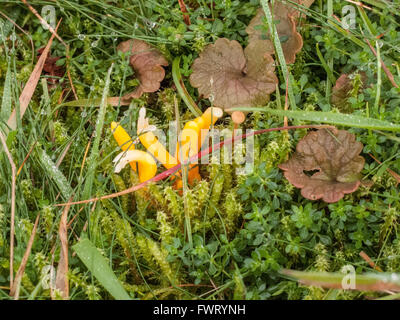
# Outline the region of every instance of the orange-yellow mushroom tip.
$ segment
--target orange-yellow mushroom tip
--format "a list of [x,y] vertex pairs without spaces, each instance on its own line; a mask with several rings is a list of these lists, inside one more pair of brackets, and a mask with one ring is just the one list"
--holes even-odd
[[236,112],[233,112],[231,116],[232,120],[234,123],[235,124],[240,124],[244,122],[246,118],[245,114],[243,112],[239,111],[234,111]]
[[156,175],[157,170],[157,166],[155,161],[153,157],[149,154],[146,152],[135,150],[141,152],[142,155],[139,157],[137,159],[139,171],[139,178],[140,182],[143,182],[148,180],[152,178]]
[[114,121],[112,122],[111,123],[111,130],[113,134],[115,130],[119,125],[120,124]]
[[[111,126],[111,131],[117,143],[121,148],[123,151],[130,150],[134,150],[135,146],[133,142],[131,137],[129,135],[120,124],[114,121],[113,121],[110,126]],[[136,171],[136,164],[132,161],[130,164],[133,170]]]
[[112,161],[116,163],[115,170],[116,173],[120,172],[128,163],[137,162],[139,170],[139,178],[140,182],[146,181],[152,178],[156,175],[157,170],[157,166],[155,160],[151,155],[146,152],[139,150],[129,150],[119,154],[119,155]]
[[180,179],[178,179],[174,184],[174,188],[175,190],[179,190],[183,188],[183,181]]

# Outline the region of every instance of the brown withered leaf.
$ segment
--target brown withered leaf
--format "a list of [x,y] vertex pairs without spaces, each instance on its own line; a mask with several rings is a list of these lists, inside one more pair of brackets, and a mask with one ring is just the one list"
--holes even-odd
[[[347,99],[352,91],[355,89],[353,85],[352,78],[358,74],[354,73],[350,75],[348,74],[342,74],[337,80],[335,85],[332,89],[331,103],[342,111],[347,109]],[[360,79],[362,83],[360,88],[366,88],[367,76],[364,71],[359,72]]]
[[[338,202],[346,194],[354,192],[360,186],[360,171],[363,169],[365,160],[359,154],[363,148],[363,144],[355,140],[355,136],[347,131],[343,130],[336,130],[321,129],[309,133],[297,143],[296,151],[291,158],[286,163],[279,165],[288,181],[298,188],[301,188],[301,194],[306,198],[312,200],[321,199],[328,203]],[[307,171],[310,173],[317,171],[311,175],[307,175]]]
[[[47,58],[51,48],[52,42],[55,36],[55,33],[53,33],[48,42],[40,57],[37,62],[23,90],[19,98],[19,113],[21,120],[27,108],[39,81],[40,77],[42,73],[46,58]],[[10,130],[15,130],[17,125],[17,110],[15,107],[6,124],[12,129]],[[56,32],[58,28],[57,25]]]
[[[300,16],[300,11],[293,5],[289,3],[284,3],[281,1],[276,1],[273,9],[270,8],[273,15],[273,18],[276,23],[277,32],[280,39],[282,48],[285,58],[286,63],[290,64],[295,62],[296,55],[302,48],[303,44],[303,40],[301,36],[297,31],[297,26],[296,24],[297,20]],[[256,41],[261,42],[265,52],[272,54],[274,53],[274,46],[272,41],[271,41],[269,32],[263,29],[263,19],[265,16],[263,9],[259,8],[255,17],[250,22],[246,30],[249,36],[249,44]],[[297,0],[296,2],[301,5],[308,7],[315,1],[313,0]]]
[[21,261],[21,263],[17,272],[11,288],[10,289],[10,295],[14,297],[14,301],[19,299],[20,286],[24,273],[31,251],[32,247],[35,237],[39,220],[40,215],[38,214],[35,221],[25,252]]
[[275,68],[273,58],[262,50],[263,49],[255,44],[247,47],[244,51],[239,43],[234,40],[231,41],[225,38],[219,38],[214,44],[208,45],[205,49],[195,61],[192,66],[193,71],[190,77],[190,82],[193,87],[198,88],[200,95],[213,100],[213,105],[224,109],[231,108],[257,106],[262,105],[269,101],[269,96],[276,88],[278,80],[274,72]]
[[[296,54],[302,49],[303,43],[301,35],[297,32],[296,25],[296,17],[294,13],[289,11],[286,6],[279,2],[277,2],[273,11],[273,15],[274,21],[277,21],[276,26],[277,31],[285,58],[287,64],[295,63]],[[265,16],[263,9],[261,7],[257,12],[256,16],[252,19],[246,30],[249,36],[249,44],[255,41],[262,42],[264,47],[265,52],[272,54],[274,53],[274,47],[273,43],[270,39],[270,35],[262,29],[263,23],[263,19]]]
[[349,92],[351,91],[352,87],[351,81],[348,74],[342,74],[336,81],[335,85],[332,89],[332,93],[331,100],[332,104],[337,105],[338,105],[344,102],[347,98]]
[[[59,262],[57,270],[55,287],[59,290],[62,298],[68,301],[69,297],[69,292],[68,269],[68,226],[67,228],[68,222],[68,213],[71,205],[67,205],[64,209],[61,216],[59,228],[59,234],[61,246],[60,251],[60,255]],[[52,299],[55,299],[55,294],[52,289],[51,292]],[[70,201],[73,199],[71,197]]]
[[308,8],[313,4],[315,0],[301,0],[297,2],[299,3],[299,4],[304,6]]
[[[64,76],[65,72],[65,68],[62,66],[57,66],[57,62],[60,58],[61,57],[57,57],[47,56],[46,60],[45,60],[43,68],[43,72],[47,75],[48,75],[52,78],[48,78],[48,82],[52,88],[54,85],[58,83],[58,81],[57,77],[60,78]],[[38,54],[37,58],[39,58],[43,52],[45,47],[41,47],[43,48],[38,49]]]
[[122,42],[118,45],[117,49],[125,53],[130,51],[131,54],[130,59],[130,64],[135,72],[135,76],[140,80],[140,84],[134,91],[123,96],[122,100],[126,101],[135,98],[139,98],[144,93],[157,91],[160,87],[160,82],[165,78],[165,71],[163,66],[168,66],[168,62],[165,58],[156,48],[141,40],[133,39]]

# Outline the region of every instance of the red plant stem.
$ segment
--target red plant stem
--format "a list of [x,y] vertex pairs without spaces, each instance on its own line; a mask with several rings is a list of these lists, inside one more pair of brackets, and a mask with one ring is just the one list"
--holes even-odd
[[273,128],[259,130],[248,133],[241,135],[236,136],[231,139],[228,139],[221,142],[212,146],[207,149],[200,152],[196,155],[190,158],[184,163],[180,163],[173,167],[159,174],[152,178],[137,185],[122,191],[108,195],[104,196],[81,201],[71,202],[59,204],[55,204],[55,206],[64,206],[69,205],[84,204],[94,202],[101,200],[109,199],[114,198],[137,191],[152,182],[157,182],[164,179],[168,177],[176,172],[181,169],[182,164],[186,165],[190,163],[196,163],[200,159],[215,151],[219,150],[222,146],[231,144],[235,141],[244,139],[248,137],[275,131],[289,130],[304,129],[309,129],[313,128],[317,129],[326,128],[331,128],[334,126],[326,125],[300,125],[298,126],[288,126]]

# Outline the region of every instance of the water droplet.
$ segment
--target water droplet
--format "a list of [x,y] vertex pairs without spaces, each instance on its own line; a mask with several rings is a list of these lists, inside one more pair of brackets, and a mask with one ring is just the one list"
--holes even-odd
[[396,273],[392,273],[391,276],[391,280],[394,281],[399,281],[399,277]]
[[97,41],[93,41],[91,44],[91,47],[95,48],[95,46],[96,48],[98,44],[98,40],[95,40]]
[[81,114],[81,117],[84,118],[87,116],[87,112],[85,111],[84,110]]
[[208,99],[209,99],[209,100],[212,104],[214,100],[214,96],[215,95],[211,94]]
[[151,29],[152,29],[156,26],[156,22],[150,21],[151,20],[146,20],[146,25]]
[[94,91],[95,87],[92,85],[91,87],[90,85],[90,90],[93,91]]
[[84,40],[86,36],[84,34],[80,34],[77,36],[79,40]]

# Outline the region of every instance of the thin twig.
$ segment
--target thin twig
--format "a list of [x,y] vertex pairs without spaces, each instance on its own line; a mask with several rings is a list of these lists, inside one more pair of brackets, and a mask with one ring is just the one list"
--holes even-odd
[[[393,170],[389,168],[385,169],[397,180],[397,184],[400,183],[400,175],[393,171]],[[373,158],[378,164],[382,164],[382,162],[381,162],[377,159],[370,153],[368,153],[372,159]]]
[[22,0],[22,1],[29,9],[40,21],[43,25],[45,25],[52,34],[54,34],[57,39],[65,46],[67,46],[67,45],[60,36],[59,36],[54,28],[52,28],[52,26],[48,24],[46,20],[42,18],[38,12],[25,0]]
[[[382,67],[390,82],[391,82],[394,87],[399,88],[399,85],[395,82],[393,74],[390,71],[386,66],[382,58],[380,59]],[[373,46],[371,44],[369,40],[365,38],[365,40],[371,50],[375,56],[376,57],[377,57],[377,53]]]
[[30,157],[31,153],[36,145],[37,143],[37,141],[35,141],[28,153],[24,159],[18,170],[16,175],[18,176],[20,173],[24,165],[28,159]]
[[62,162],[67,153],[69,149],[72,144],[73,141],[70,141],[61,155],[56,164],[57,169],[58,168]]
[[[67,76],[69,80],[75,99],[75,101],[79,99],[73,84],[72,79],[69,68],[69,62],[70,58],[69,51],[69,45],[65,43],[61,37],[57,34],[57,27],[56,30],[49,25],[46,20],[42,18],[40,14],[25,0],[22,0],[22,1],[36,17],[40,20],[42,24],[46,26],[51,33],[65,46],[66,50],[67,71]],[[62,21],[60,20],[59,24]]]
[[372,8],[367,6],[360,2],[356,1],[349,0],[345,0],[345,1],[356,5],[360,7],[365,8],[369,10],[372,10]]
[[12,295],[15,301],[19,299],[20,284],[25,270],[25,268],[29,257],[36,233],[37,228],[39,220],[40,214],[38,214],[36,218],[34,226],[31,234],[23,257],[19,268],[16,274],[15,280],[10,290],[10,295]]
[[[284,110],[287,111],[288,109],[288,96],[289,84],[289,80],[290,75],[289,74],[289,69],[286,76],[286,79],[288,79],[286,82],[286,88],[285,97],[285,101]],[[284,118],[284,126],[288,126],[288,118],[286,115]],[[278,89],[279,91],[279,88]]]
[[369,256],[363,251],[362,250],[359,254],[372,268],[380,272],[383,272],[381,268],[375,264]]

